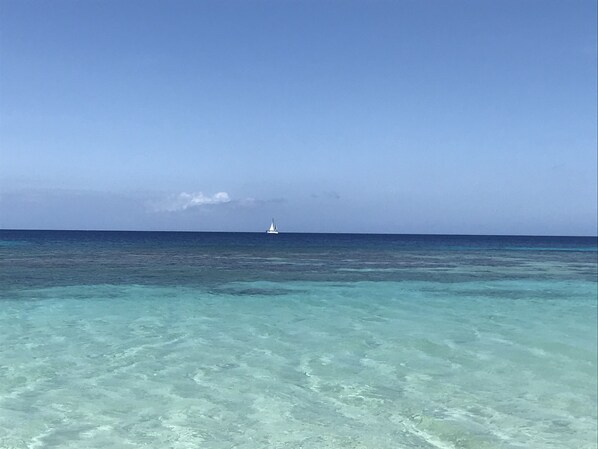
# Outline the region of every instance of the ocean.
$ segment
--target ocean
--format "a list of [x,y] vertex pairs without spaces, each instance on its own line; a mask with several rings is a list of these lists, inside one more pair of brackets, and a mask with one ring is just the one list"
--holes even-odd
[[0,231],[0,448],[350,448],[595,449],[597,445],[597,310],[598,254],[596,237],[551,237],[298,234],[37,231]]

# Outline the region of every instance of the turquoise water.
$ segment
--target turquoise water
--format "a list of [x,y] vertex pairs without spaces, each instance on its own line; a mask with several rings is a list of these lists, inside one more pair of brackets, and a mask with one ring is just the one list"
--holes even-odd
[[99,233],[0,231],[0,447],[18,448],[468,448],[595,448],[597,444],[597,254],[595,238],[559,238],[410,236],[287,235],[172,233]]

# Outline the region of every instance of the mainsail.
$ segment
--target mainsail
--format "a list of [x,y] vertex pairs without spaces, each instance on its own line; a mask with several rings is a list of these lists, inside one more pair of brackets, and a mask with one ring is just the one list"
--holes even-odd
[[270,234],[278,234],[278,232],[276,226],[274,222],[274,220],[272,220],[272,222],[269,228],[266,232]]

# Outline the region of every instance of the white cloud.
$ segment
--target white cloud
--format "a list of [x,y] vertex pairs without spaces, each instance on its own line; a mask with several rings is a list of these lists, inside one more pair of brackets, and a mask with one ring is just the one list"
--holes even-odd
[[165,211],[167,212],[182,211],[186,210],[190,208],[199,207],[207,205],[214,205],[232,202],[230,196],[225,192],[218,192],[211,196],[202,194],[202,192],[190,193],[183,192],[179,194],[160,201],[153,204],[154,211]]

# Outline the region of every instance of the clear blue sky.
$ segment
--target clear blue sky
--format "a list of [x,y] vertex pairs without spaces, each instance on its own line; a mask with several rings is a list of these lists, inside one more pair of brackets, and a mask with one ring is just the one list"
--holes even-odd
[[274,216],[281,231],[595,235],[597,223],[597,112],[596,1],[579,1],[259,1],[0,1],[0,227],[18,228],[212,230],[264,231]]

